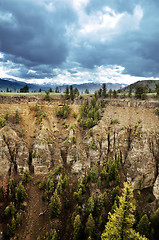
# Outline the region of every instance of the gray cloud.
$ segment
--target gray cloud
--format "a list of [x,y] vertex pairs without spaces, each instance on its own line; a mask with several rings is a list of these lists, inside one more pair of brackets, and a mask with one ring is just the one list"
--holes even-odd
[[75,15],[69,6],[59,8],[59,6],[55,6],[55,10],[51,11],[46,10],[43,5],[39,5],[37,1],[30,1],[22,0],[24,1],[11,0],[13,1],[5,0],[1,6],[1,11],[3,14],[1,18],[0,24],[1,42],[1,51],[5,53],[14,55],[17,62],[19,57],[37,64],[47,64],[58,65],[63,62],[66,58],[68,53],[68,42],[66,38],[66,27],[71,21],[75,19]]
[[81,82],[80,75],[84,79],[83,73],[95,74],[99,66],[120,66],[126,69],[122,72],[133,76],[146,77],[159,77],[159,71],[158,67],[159,61],[159,56],[157,52],[159,48],[159,30],[158,26],[159,22],[159,17],[158,12],[159,2],[154,0],[132,0],[128,1],[120,0],[119,1],[111,0],[106,1],[100,0],[83,1],[67,0],[61,0],[57,1],[53,0],[25,0],[21,1],[17,0],[6,0],[0,2],[0,52],[4,53],[4,57],[0,59],[0,66],[13,77],[17,77],[25,79],[37,79],[50,78],[54,79],[59,75],[67,76],[66,81],[70,78],[78,78]]

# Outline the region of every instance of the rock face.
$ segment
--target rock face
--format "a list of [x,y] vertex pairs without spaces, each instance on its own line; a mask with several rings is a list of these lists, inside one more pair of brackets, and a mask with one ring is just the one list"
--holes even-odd
[[0,142],[1,146],[0,150],[1,156],[1,168],[3,171],[1,169],[1,174],[0,175],[12,174],[14,172],[21,175],[22,174],[24,170],[29,170],[28,162],[29,156],[29,152],[26,146],[25,147],[25,142],[19,138],[15,131],[10,128],[10,127],[7,126],[0,130]]
[[[158,175],[159,153],[159,148],[158,117],[155,115],[154,110],[158,103],[132,102],[127,102],[123,100],[119,103],[117,100],[107,101],[107,106],[104,111],[102,119],[97,126],[93,127],[91,137],[88,130],[82,130],[78,125],[77,119],[70,115],[63,125],[63,120],[56,117],[56,111],[58,104],[58,99],[57,102],[44,104],[42,100],[38,100],[43,106],[39,107],[42,120],[42,125],[40,130],[38,123],[38,118],[35,117],[34,107],[36,98],[32,101],[34,105],[28,104],[27,98],[23,99],[25,104],[21,110],[18,97],[15,101],[21,113],[21,120],[19,128],[11,123],[0,129],[0,178],[17,174],[21,175],[24,170],[33,170],[35,175],[46,175],[51,169],[55,169],[59,164],[63,164],[77,174],[82,175],[86,173],[92,165],[96,163],[100,166],[104,166],[110,157],[116,157],[119,153],[121,157],[121,168],[126,180],[132,183],[134,189],[153,187],[153,191],[156,198],[159,199],[159,179]],[[76,102],[75,106],[70,105],[70,108],[78,114],[79,108],[76,104],[80,104],[82,102]],[[26,134],[25,138],[20,138],[18,133],[23,127]],[[26,123],[29,119],[24,115],[28,113],[31,114],[33,122]],[[5,108],[0,114],[4,116]],[[118,120],[114,125],[112,119]],[[9,107],[12,101],[8,99]],[[16,104],[13,109],[18,109]],[[143,120],[136,120],[140,118]]]
[[149,146],[148,139],[146,134],[141,134],[137,133],[131,143],[130,148],[126,161],[125,166],[127,170],[127,180],[130,181],[135,189],[142,188],[146,188],[152,186],[155,180],[156,168],[156,163],[155,158],[151,152]]
[[36,137],[36,138],[33,145],[32,160],[32,165],[34,169],[34,174],[37,175],[45,175],[49,173],[49,172],[52,168],[57,166],[62,163],[61,152],[60,154],[60,149],[56,147],[51,143],[50,143],[48,134],[43,131]]
[[158,175],[154,184],[153,189],[153,193],[157,200],[158,199],[159,201],[159,175]]
[[3,178],[7,176],[10,168],[11,166],[11,161],[8,147],[3,138],[3,135],[0,134],[0,178]]

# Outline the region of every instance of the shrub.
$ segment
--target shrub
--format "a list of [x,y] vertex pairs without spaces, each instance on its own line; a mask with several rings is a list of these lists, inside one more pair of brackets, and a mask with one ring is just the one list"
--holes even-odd
[[4,117],[4,118],[7,122],[9,115],[8,111],[7,111]]
[[56,169],[54,173],[55,175],[59,175],[61,173],[63,168],[62,169],[62,165],[59,165]]
[[61,117],[61,110],[59,106],[56,111],[56,115],[57,117]]
[[95,149],[93,150],[97,149],[97,147],[94,142],[95,141],[91,141],[90,146],[90,148]]
[[13,217],[15,214],[16,208],[15,210],[14,202],[12,202],[9,204],[10,205],[6,207],[4,212],[7,217]]
[[119,124],[121,122],[117,119],[111,119],[111,124]]
[[76,118],[76,114],[77,113],[73,112],[73,117]]
[[44,93],[46,94],[45,95],[44,100],[49,101],[50,101],[50,92],[48,91]]
[[76,144],[76,139],[74,135],[72,138],[72,143],[75,144]]
[[91,128],[89,132],[90,137],[93,137],[93,130]]
[[23,129],[21,129],[20,132],[20,137],[23,137]]
[[6,124],[6,119],[4,119],[0,118],[0,128],[4,127]]

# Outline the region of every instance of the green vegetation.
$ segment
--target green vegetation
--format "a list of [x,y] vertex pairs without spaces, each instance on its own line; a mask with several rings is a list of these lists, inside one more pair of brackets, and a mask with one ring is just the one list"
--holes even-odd
[[78,240],[80,236],[80,231],[82,227],[81,218],[80,220],[80,215],[77,215],[74,220],[73,226],[74,230],[74,234],[73,238],[74,240]]
[[26,84],[23,88],[20,88],[20,93],[28,93],[29,92],[29,88]]
[[143,100],[146,99],[146,88],[142,85],[136,85],[135,92],[135,97]]
[[145,213],[141,218],[136,228],[137,232],[141,233],[139,234],[148,238],[149,238],[150,234],[150,224],[151,224],[149,220],[147,215]]
[[95,207],[95,203],[93,197],[89,197],[88,202],[87,200],[86,214],[88,215],[93,212]]
[[159,224],[159,207],[151,216],[150,221],[151,219],[151,235],[153,240],[158,240],[159,238],[159,226],[158,228]]
[[60,118],[66,119],[68,117],[69,113],[69,107],[67,103],[66,104],[65,103],[63,107],[58,107],[56,111],[56,116]]
[[51,198],[51,202],[49,206],[49,217],[51,218],[58,217],[60,215],[61,211],[61,202],[60,198],[57,193],[56,190],[53,194],[53,196]]
[[85,232],[88,236],[92,237],[95,229],[95,222],[91,213],[90,214],[86,223]]
[[[21,216],[19,211],[22,209],[24,212],[25,208],[23,204],[23,203],[27,198],[27,193],[24,185],[22,184],[25,183],[26,185],[30,177],[26,170],[23,174],[22,181],[18,183],[13,179],[11,178],[8,185],[8,190],[7,192],[4,188],[3,191],[3,201],[5,201],[5,206],[6,206],[4,210],[4,216],[1,216],[5,218],[6,226],[5,230],[3,235],[4,239],[9,239],[14,236],[16,230],[21,222]],[[6,205],[6,201],[8,201],[7,207]]]
[[73,87],[74,86],[70,85],[70,89],[67,85],[65,92],[65,98],[66,100],[71,99],[73,101],[76,96],[79,96],[79,92],[77,88],[73,89]]
[[20,122],[19,112],[17,108],[14,118],[15,118],[15,123],[17,124],[21,123]]
[[45,94],[44,100],[49,101],[50,101],[50,91],[46,91]]
[[159,110],[158,106],[155,110],[156,115],[158,115],[159,117]]
[[0,118],[0,128],[4,127],[6,124],[6,119],[4,119]]
[[97,101],[95,97],[93,97],[90,103],[89,103],[87,99],[84,104],[81,104],[80,112],[80,116],[78,120],[79,124],[83,129],[88,128],[92,128],[93,126],[97,125],[102,116],[101,112],[102,108],[101,106]]
[[121,122],[117,119],[111,119],[111,124],[119,124]]
[[101,237],[102,240],[106,240],[119,239],[127,240],[131,239],[138,240],[136,239],[142,240],[146,239],[145,237],[141,237],[134,229],[133,231],[134,218],[134,214],[135,206],[133,202],[133,191],[131,187],[126,182],[124,185],[124,190],[122,195],[119,199],[119,208],[117,205],[113,213],[109,213],[109,220]]
[[98,169],[97,165],[93,165],[92,169],[91,169],[86,178],[87,181],[89,181],[89,180],[93,182],[94,183],[96,183],[98,179]]

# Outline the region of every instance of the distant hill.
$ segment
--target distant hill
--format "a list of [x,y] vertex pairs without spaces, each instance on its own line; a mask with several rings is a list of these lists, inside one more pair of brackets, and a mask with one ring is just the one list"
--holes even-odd
[[19,91],[20,89],[21,88],[22,88],[27,84],[29,88],[30,91],[33,91],[39,89],[36,84],[28,84],[24,82],[20,81],[17,81],[13,79],[4,79],[0,78],[0,91],[3,90],[1,91],[6,91],[7,87],[9,90],[16,91],[14,90]]
[[[21,87],[22,88],[27,84],[30,92],[34,91],[38,91],[41,87],[42,91],[48,91],[51,87],[54,92],[57,86],[61,92],[65,91],[67,85],[48,84],[30,84],[25,82],[14,80],[16,79],[9,79],[11,78],[4,79],[0,78],[0,91],[6,91],[7,88],[12,91],[19,91]],[[98,90],[102,87],[102,84],[98,83],[84,83],[80,84],[72,84],[73,88],[78,88],[79,91],[84,93],[87,88],[91,94]],[[107,89],[108,92],[110,90],[108,89],[117,90],[126,86],[126,84],[122,84],[116,83],[115,84],[111,83],[106,83]]]
[[123,93],[123,92],[126,93],[128,92],[130,87],[132,88],[132,92],[136,92],[135,91],[136,86],[140,85],[144,86],[147,90],[147,92],[153,93],[155,92],[156,84],[159,84],[159,80],[141,80],[143,81],[138,81],[123,88],[122,88],[120,92]]

